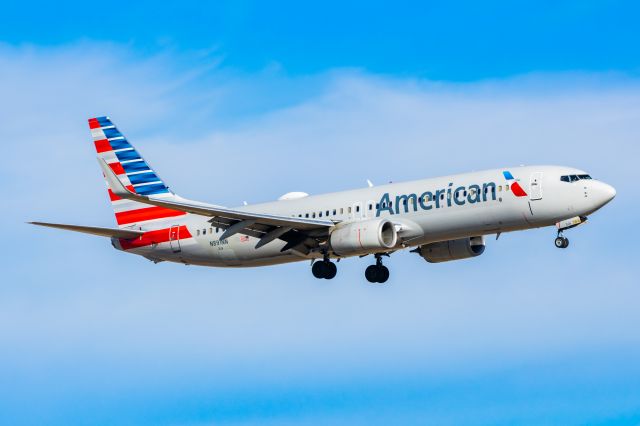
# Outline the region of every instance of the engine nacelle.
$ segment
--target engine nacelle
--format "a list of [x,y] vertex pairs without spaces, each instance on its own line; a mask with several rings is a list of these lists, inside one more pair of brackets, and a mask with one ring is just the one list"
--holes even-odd
[[370,253],[376,251],[384,251],[394,248],[397,242],[397,232],[392,222],[388,219],[382,218],[355,222],[338,227],[330,234],[330,244],[334,253],[341,256],[346,256],[364,254]]
[[428,244],[419,247],[418,253],[428,262],[437,263],[475,257],[481,255],[485,249],[485,244],[483,235],[478,237],[465,238]]

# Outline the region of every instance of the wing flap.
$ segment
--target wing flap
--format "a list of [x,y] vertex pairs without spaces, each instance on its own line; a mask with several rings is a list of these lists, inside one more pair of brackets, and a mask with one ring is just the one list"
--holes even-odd
[[105,237],[109,237],[129,239],[137,238],[145,233],[142,231],[128,230],[98,227],[94,227],[75,225],[40,222],[28,222],[29,224],[60,229],[84,233]]

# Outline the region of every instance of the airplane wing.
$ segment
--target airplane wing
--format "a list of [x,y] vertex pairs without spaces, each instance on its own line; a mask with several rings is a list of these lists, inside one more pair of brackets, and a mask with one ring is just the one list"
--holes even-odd
[[143,231],[128,230],[108,228],[98,227],[93,227],[74,225],[39,222],[27,222],[30,224],[41,226],[61,229],[84,233],[100,236],[129,239],[136,238],[143,234]]
[[318,238],[327,237],[330,228],[336,224],[330,220],[299,218],[242,211],[187,200],[180,197],[166,198],[155,198],[135,193],[126,188],[108,164],[100,158],[99,163],[110,187],[114,194],[120,197],[146,204],[153,205],[204,216],[208,216],[212,218],[209,222],[216,226],[226,230],[219,239],[224,239],[238,233],[255,237],[260,239],[256,246],[258,248],[276,239],[280,239],[288,242],[281,250],[295,249],[307,254],[311,248],[318,245]]

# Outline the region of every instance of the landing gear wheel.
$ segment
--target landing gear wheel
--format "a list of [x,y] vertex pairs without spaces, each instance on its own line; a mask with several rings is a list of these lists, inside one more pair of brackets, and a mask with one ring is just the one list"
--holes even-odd
[[325,263],[322,261],[318,261],[313,263],[312,268],[312,273],[315,278],[322,279],[324,278],[326,273],[326,268],[327,270]]
[[313,263],[312,269],[312,273],[315,278],[322,279],[332,279],[336,276],[337,272],[337,268],[335,264],[329,261],[317,261]]
[[330,262],[326,262],[325,267],[325,274],[324,278],[328,280],[332,279],[336,276],[337,272],[337,267],[335,263]]
[[365,273],[365,278],[371,283],[377,283],[378,281],[378,269],[377,265],[371,265],[366,268]]
[[378,283],[384,283],[389,279],[390,273],[388,268],[382,265],[381,265],[377,268],[379,268],[378,275]]
[[561,248],[564,249],[568,247],[569,245],[569,240],[565,237],[559,236],[555,239],[554,243],[557,248]]
[[371,265],[366,268],[365,273],[365,277],[369,282],[374,283],[385,283],[388,279],[390,274],[388,268],[383,265],[379,256],[377,256],[377,260],[375,265]]

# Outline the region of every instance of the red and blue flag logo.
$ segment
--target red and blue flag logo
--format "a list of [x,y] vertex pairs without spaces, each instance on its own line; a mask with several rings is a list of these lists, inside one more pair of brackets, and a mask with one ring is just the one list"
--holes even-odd
[[515,179],[511,173],[510,171],[503,171],[503,174],[505,178],[508,182],[511,187],[512,193],[517,197],[525,197],[528,195],[527,194],[517,181]]

